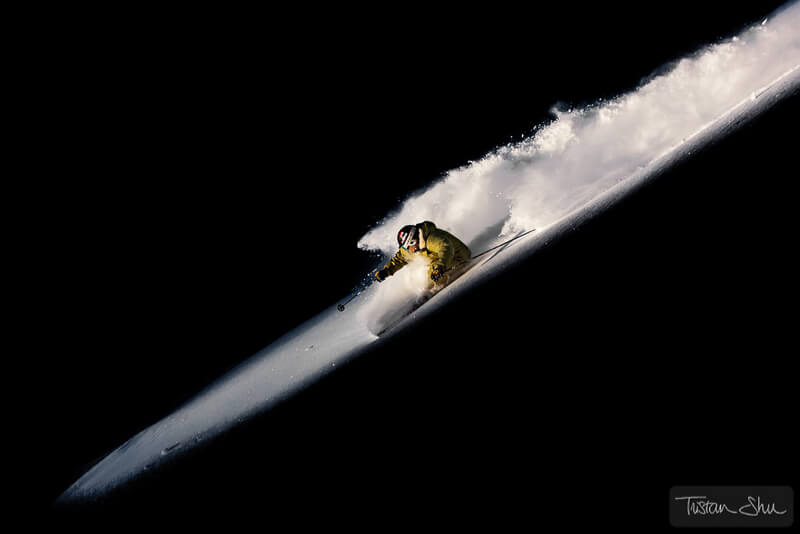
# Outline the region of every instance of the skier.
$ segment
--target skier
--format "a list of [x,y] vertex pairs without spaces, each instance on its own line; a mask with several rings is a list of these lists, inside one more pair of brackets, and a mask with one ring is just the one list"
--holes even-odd
[[464,267],[471,257],[471,251],[464,243],[448,232],[437,228],[433,222],[425,221],[419,224],[404,226],[399,232],[397,237],[400,248],[384,267],[375,273],[376,280],[381,282],[406,265],[417,254],[423,255],[431,260],[429,271],[430,280],[437,286],[443,287]]

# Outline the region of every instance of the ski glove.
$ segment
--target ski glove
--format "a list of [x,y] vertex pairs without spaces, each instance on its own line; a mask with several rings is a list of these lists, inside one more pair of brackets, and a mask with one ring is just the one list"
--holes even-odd
[[431,276],[431,280],[437,283],[439,279],[441,279],[445,272],[444,266],[442,265],[437,265],[432,269]]
[[381,282],[386,279],[389,275],[389,273],[388,269],[383,269],[378,271],[377,271],[374,276],[377,281]]

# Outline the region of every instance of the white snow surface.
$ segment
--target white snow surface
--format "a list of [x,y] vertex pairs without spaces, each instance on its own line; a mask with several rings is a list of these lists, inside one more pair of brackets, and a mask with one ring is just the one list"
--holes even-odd
[[428,219],[464,238],[476,253],[506,239],[519,230],[537,227],[537,231],[480,258],[480,263],[380,338],[374,335],[388,310],[407,305],[417,297],[425,266],[407,269],[352,301],[344,314],[332,307],[284,336],[214,383],[169,416],[138,433],[99,462],[60,496],[62,504],[97,497],[266,409],[378,342],[389,342],[395,333],[414,321],[439,311],[458,295],[540,249],[614,203],[634,189],[714,140],[721,138],[800,88],[800,4],[794,3],[760,25],[675,63],[669,71],[645,81],[636,91],[582,110],[554,111],[557,119],[539,129],[533,136],[452,171],[426,191],[411,198],[361,240],[361,247],[393,253],[395,231],[403,225]]
[[500,225],[502,234],[511,234],[520,230],[547,226],[579,208],[675,147],[744,99],[756,95],[760,89],[800,63],[800,6],[796,3],[736,36],[700,49],[695,53],[663,67],[640,83],[635,90],[581,109],[552,108],[553,120],[539,127],[530,137],[502,147],[480,159],[448,172],[426,190],[413,195],[362,238],[358,244],[361,248],[391,253],[398,228],[429,219],[470,244],[488,228]]

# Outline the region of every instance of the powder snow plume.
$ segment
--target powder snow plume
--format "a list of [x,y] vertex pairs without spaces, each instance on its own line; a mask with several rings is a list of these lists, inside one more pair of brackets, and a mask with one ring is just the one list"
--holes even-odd
[[359,248],[391,254],[396,250],[395,234],[404,225],[429,220],[452,232],[470,244],[495,226],[502,235],[525,229],[546,227],[584,205],[701,129],[720,115],[746,98],[754,97],[760,89],[781,75],[800,66],[800,2],[796,2],[734,37],[702,49],[674,63],[642,82],[637,89],[611,100],[575,110],[552,110],[554,120],[538,127],[530,137],[498,149],[479,160],[448,172],[426,190],[405,200],[401,206],[360,239]]

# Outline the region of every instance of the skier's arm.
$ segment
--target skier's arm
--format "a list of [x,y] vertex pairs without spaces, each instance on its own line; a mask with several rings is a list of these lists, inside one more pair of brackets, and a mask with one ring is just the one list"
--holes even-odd
[[390,275],[407,265],[407,262],[403,255],[402,250],[399,250],[387,263],[384,268],[388,270]]
[[378,281],[382,281],[387,277],[392,275],[407,264],[407,262],[403,256],[401,249],[390,259],[384,267],[384,268],[375,273],[375,276]]
[[[443,272],[449,269],[453,266],[454,248],[448,239],[440,238],[433,243],[435,249],[435,253],[437,257],[432,263],[432,269],[441,271]],[[429,250],[431,247],[431,243],[429,242]]]

